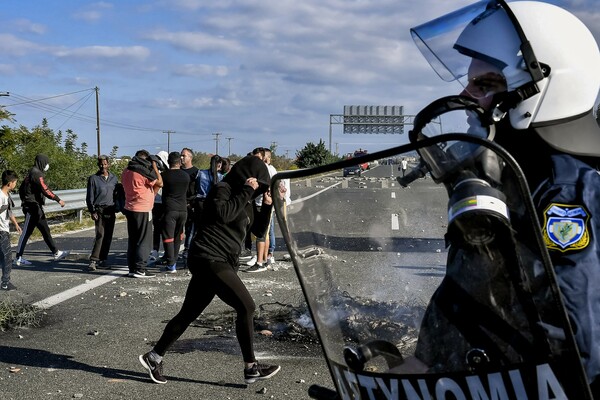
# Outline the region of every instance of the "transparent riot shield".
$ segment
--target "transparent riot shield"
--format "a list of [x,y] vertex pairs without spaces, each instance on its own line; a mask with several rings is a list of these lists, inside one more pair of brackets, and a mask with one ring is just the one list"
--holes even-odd
[[[292,189],[293,202],[286,206],[283,195],[274,196],[277,219],[292,259],[336,387],[335,391],[313,386],[310,396],[320,399],[592,399],[540,229],[527,184],[517,164],[502,148],[488,140],[462,134],[441,135],[365,156],[372,167],[359,177],[342,178],[342,170],[353,162],[349,160],[312,169],[284,172],[275,176],[271,191],[276,194],[283,183]],[[400,185],[402,170],[397,169],[402,159],[421,171],[416,180]],[[421,156],[440,159],[439,171],[424,170]]]

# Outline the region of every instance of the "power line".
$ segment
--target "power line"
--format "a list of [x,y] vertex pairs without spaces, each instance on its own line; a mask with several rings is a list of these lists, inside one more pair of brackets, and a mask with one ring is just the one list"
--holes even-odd
[[[5,108],[20,106],[26,106],[54,114],[50,118],[57,116],[69,117],[64,123],[60,125],[61,127],[70,119],[77,120],[82,122],[96,124],[98,118],[77,112],[81,106],[74,111],[69,111],[70,108],[82,101],[84,103],[96,92],[94,88],[57,95],[37,99],[33,99],[26,96],[17,94],[10,92],[10,96],[18,100],[17,102],[5,105]],[[110,127],[136,131],[149,132],[161,132],[166,129],[155,127],[146,127],[114,121],[102,118],[100,118],[102,125]],[[44,101],[85,92],[89,93],[83,98],[78,100],[66,107],[62,108],[47,103]],[[178,134],[191,135],[197,136],[200,135],[208,135],[208,133],[178,131]]]

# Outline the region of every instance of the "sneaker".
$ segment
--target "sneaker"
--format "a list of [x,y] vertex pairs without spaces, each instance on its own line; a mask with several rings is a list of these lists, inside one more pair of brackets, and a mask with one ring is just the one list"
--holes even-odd
[[267,258],[266,263],[267,266],[271,266],[274,262],[274,256],[271,254],[269,254]]
[[9,291],[18,289],[18,288],[11,283],[9,282],[2,282],[0,285],[0,289],[3,290]]
[[152,250],[149,256],[148,260],[151,262],[155,262],[158,258],[159,257],[158,252],[157,250]]
[[95,271],[97,266],[97,265],[96,261],[92,260],[89,264],[87,268],[88,271]]
[[246,261],[251,259],[253,255],[251,249],[244,249],[241,254],[240,253],[239,259],[243,261]]
[[18,257],[14,262],[15,265],[18,266],[22,266],[31,265],[32,263],[24,258],[22,257]]
[[96,263],[96,268],[99,269],[110,269],[110,264],[109,266],[106,262],[106,260],[101,260]]
[[130,277],[139,278],[151,278],[156,276],[153,274],[151,274],[143,270],[137,270],[133,272],[128,273]]
[[167,381],[162,374],[163,362],[157,363],[149,357],[149,353],[147,353],[139,356],[139,360],[143,367],[149,371],[149,375],[153,382],[160,384],[164,384],[168,382]]
[[245,383],[249,384],[253,383],[259,380],[263,380],[268,379],[272,377],[280,371],[281,367],[282,366],[276,365],[260,364],[255,362],[251,368],[245,368],[244,373]]
[[251,272],[249,273],[256,272],[262,272],[267,270],[266,266],[265,265],[261,265],[257,263],[255,263],[255,264],[248,268],[242,271],[245,272]]
[[165,272],[170,273],[174,273],[178,272],[176,270],[176,264],[171,265],[173,266],[166,266],[165,268]]
[[181,252],[180,251],[178,258],[181,259],[187,259],[188,255],[188,251],[189,250],[185,249]]
[[64,251],[58,250],[54,255],[54,261],[59,261],[67,257],[70,253],[70,251],[68,250]]
[[246,263],[247,266],[252,266],[256,263],[257,259],[257,256],[255,255],[250,259]]

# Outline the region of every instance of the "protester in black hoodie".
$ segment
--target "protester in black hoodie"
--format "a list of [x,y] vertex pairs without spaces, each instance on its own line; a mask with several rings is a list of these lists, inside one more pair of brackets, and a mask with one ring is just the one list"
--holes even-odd
[[43,207],[46,198],[56,201],[64,208],[65,202],[58,197],[47,185],[44,179],[44,172],[48,170],[49,166],[49,158],[43,154],[38,154],[35,158],[34,164],[21,184],[19,191],[19,195],[22,202],[22,208],[25,216],[25,220],[17,247],[15,263],[17,266],[30,265],[31,262],[22,257],[28,240],[36,227],[38,228],[46,244],[52,252],[55,261],[59,261],[69,255],[70,251],[60,251],[57,247],[51,235]]
[[[236,335],[242,352],[244,363],[244,376],[247,384],[272,377],[280,370],[281,366],[260,364],[256,360],[253,347],[254,316],[255,306],[253,299],[237,273],[239,266],[238,261],[247,226],[251,221],[250,200],[266,192],[270,183],[270,177],[266,165],[258,157],[248,156],[237,162],[223,180],[212,188],[204,202],[203,223],[194,238],[190,250],[188,266],[192,275],[181,310],[166,326],[162,335],[152,351],[139,356],[139,360],[148,371],[152,380],[157,383],[167,383],[162,373],[162,359],[168,349],[184,332],[187,328],[217,296],[236,311]],[[265,212],[255,216],[253,223],[253,232],[265,231],[268,225],[272,203],[269,196],[263,200]]]

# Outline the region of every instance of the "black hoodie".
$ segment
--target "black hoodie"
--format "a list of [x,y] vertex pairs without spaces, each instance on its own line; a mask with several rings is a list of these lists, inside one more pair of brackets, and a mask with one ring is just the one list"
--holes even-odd
[[[190,259],[187,264],[192,273],[200,266],[194,259],[198,257],[216,261],[227,262],[236,267],[248,224],[252,223],[252,208],[250,201],[263,193],[268,189],[270,182],[270,176],[266,164],[256,156],[247,156],[235,164],[225,178],[211,189],[204,203],[204,208],[200,225],[190,250]],[[254,222],[257,231],[264,227],[261,231],[265,232],[269,222],[271,207],[265,206]],[[255,190],[244,184],[249,177],[255,177],[259,183],[259,187]]]
[[60,198],[47,186],[44,180],[44,169],[49,163],[49,158],[43,154],[38,154],[35,158],[34,165],[30,170],[28,174],[22,182],[19,189],[19,195],[23,205],[27,203],[36,203],[41,206],[45,204],[45,197],[60,203]]

